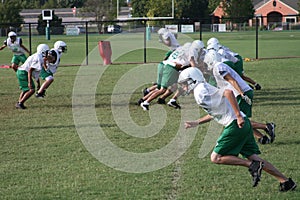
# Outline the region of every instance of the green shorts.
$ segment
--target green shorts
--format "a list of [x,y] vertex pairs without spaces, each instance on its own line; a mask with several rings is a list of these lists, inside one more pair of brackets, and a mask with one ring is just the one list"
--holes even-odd
[[49,71],[46,71],[42,66],[42,69],[40,73],[40,78],[41,76],[42,80],[44,80],[49,76],[53,76],[53,73]]
[[166,89],[170,86],[171,86],[178,81],[179,73],[175,68],[170,65],[166,64],[168,65],[164,65],[162,73],[161,81],[157,83],[158,85],[158,87],[156,88],[160,89],[161,87]]
[[235,63],[234,63],[231,61],[224,61],[226,62],[222,62],[226,64],[231,68],[237,73],[241,76],[243,75],[243,69],[239,67],[239,65]]
[[241,70],[244,71],[243,66],[243,58],[239,55],[234,56],[239,59],[238,60],[235,64],[236,67]]
[[[17,73],[16,73],[18,80],[19,84],[19,88],[24,92],[29,91],[28,82],[28,72],[24,70],[17,70]],[[33,79],[32,82],[32,87],[35,88],[35,85]]]
[[161,84],[163,73],[164,66],[163,62],[162,62],[158,64],[157,69],[157,88],[160,89],[161,88]]
[[250,122],[248,118],[245,117],[245,123],[243,127],[239,128],[235,119],[230,125],[226,126],[217,141],[217,144],[214,149],[214,152],[223,156],[228,155],[238,156],[240,153],[243,157],[247,158],[252,155],[255,154],[260,154],[260,151],[254,137],[252,127]]
[[23,62],[24,64],[27,58],[25,54],[21,54],[23,55],[14,55],[12,58],[11,63],[13,63],[17,65],[19,65],[20,61],[23,65]]
[[[252,105],[250,105],[243,99],[240,95],[236,97],[240,110],[249,118],[253,117],[252,116]],[[253,90],[250,90],[244,93],[244,94],[248,96],[251,100],[252,102],[253,98]]]

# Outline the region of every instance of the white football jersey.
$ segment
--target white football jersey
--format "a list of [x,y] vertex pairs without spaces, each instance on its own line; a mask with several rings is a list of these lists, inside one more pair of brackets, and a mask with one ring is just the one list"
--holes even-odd
[[18,70],[24,70],[28,72],[30,68],[34,68],[33,75],[34,79],[37,80],[38,80],[40,72],[43,66],[43,59],[42,54],[36,53],[28,57],[24,64],[19,67],[18,66]]
[[7,38],[4,43],[15,55],[21,55],[25,54],[25,50],[19,45],[22,43],[22,39],[18,37],[17,37],[15,41],[14,40],[14,44],[11,40],[11,38]]
[[180,46],[180,45],[174,35],[174,34],[169,31],[166,32],[162,35],[162,39],[165,40],[167,40],[169,37],[170,41],[170,46],[171,50],[174,50]]
[[186,66],[190,64],[189,60],[188,59],[188,54],[187,49],[186,49],[182,46],[180,46],[174,51],[172,53],[168,58],[167,60],[163,61],[164,64],[168,64],[174,67],[175,67],[177,63],[177,65]]
[[[209,115],[213,117],[215,121],[216,121],[224,126],[225,126],[229,125],[232,121],[236,119],[236,116],[230,104],[227,99],[223,95],[225,88],[219,89],[205,82],[206,83],[200,83],[195,87],[194,92],[194,97],[198,105],[202,107]],[[246,116],[242,113],[241,111],[242,116]]]
[[213,70],[213,74],[217,83],[217,86],[220,88],[226,88],[231,89],[234,93],[235,97],[236,96],[240,95],[236,89],[227,81],[223,78],[228,74],[229,74],[233,77],[232,78],[236,80],[241,89],[243,93],[247,91],[252,90],[248,84],[230,67],[224,63],[220,62],[218,62],[214,65]]
[[223,61],[224,61],[228,60],[234,63],[236,63],[238,60],[239,59],[235,57],[235,53],[233,52],[228,49],[228,50],[221,48],[218,50],[218,52],[222,57]]

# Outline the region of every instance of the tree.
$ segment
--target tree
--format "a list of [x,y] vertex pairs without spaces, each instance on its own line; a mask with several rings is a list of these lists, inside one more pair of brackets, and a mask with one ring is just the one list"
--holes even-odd
[[64,8],[71,8],[75,7],[79,8],[83,6],[86,1],[87,0],[56,0],[59,7]]
[[213,12],[220,4],[221,0],[209,0],[208,9],[209,14],[213,13]]
[[[56,35],[60,35],[63,34],[64,30],[64,26],[62,24],[62,19],[55,15],[54,10],[53,13],[53,18],[50,22],[50,34]],[[40,14],[38,18],[38,22],[37,31],[38,31],[40,35],[45,35],[45,29],[47,25],[47,21],[44,21],[42,18],[42,14]]]
[[83,5],[86,0],[22,0],[20,2],[23,9],[29,9],[52,8],[71,8],[75,7],[79,8],[83,6]]
[[146,14],[147,17],[171,17],[172,15],[172,7],[171,0],[167,0],[163,1],[159,0],[148,0],[146,7],[145,7],[148,12]]
[[226,15],[225,17],[231,18],[231,22],[236,23],[243,23],[248,21],[248,20],[253,18],[254,16],[255,11],[251,0],[222,0],[222,7]]
[[117,0],[87,0],[83,6],[81,11],[84,15],[85,13],[94,17],[95,17],[95,21],[97,22],[97,26],[99,33],[104,31],[102,30],[105,19],[106,20],[111,20],[115,19],[116,15]]
[[18,0],[10,0],[8,1],[4,1],[4,2],[0,4],[0,20],[1,24],[0,25],[1,31],[1,35],[7,35],[7,33],[11,30],[17,32],[20,30],[20,26],[24,21],[21,15],[19,14],[22,9],[20,4]]
[[187,0],[185,1],[183,0],[184,5],[185,4],[182,8],[183,8],[181,16],[181,18],[184,18],[197,19],[205,17],[207,15],[208,1],[209,0]]
[[[158,0],[132,0],[131,2],[133,11],[132,14],[135,17],[150,17],[167,16],[171,16],[172,2],[171,0],[164,1]],[[174,0],[174,2],[175,18],[179,19],[186,18],[193,19],[197,19],[205,17],[207,13],[208,0]]]
[[132,17],[147,17],[147,12],[149,12],[145,9],[147,5],[148,0],[131,0],[132,10]]

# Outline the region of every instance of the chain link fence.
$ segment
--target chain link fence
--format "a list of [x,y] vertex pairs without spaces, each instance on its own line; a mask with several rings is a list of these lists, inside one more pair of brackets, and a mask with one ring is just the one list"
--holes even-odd
[[[115,63],[137,63],[160,62],[163,57],[156,54],[154,49],[160,49],[162,53],[168,49],[158,41],[158,36],[157,31],[162,27],[167,27],[177,35],[180,44],[197,39],[203,40],[205,44],[210,37],[217,37],[221,43],[239,53],[244,57],[256,59],[265,58],[300,57],[300,49],[299,45],[300,39],[300,22],[273,22],[266,25],[259,24],[259,18],[255,19],[252,24],[247,23],[237,24],[228,23],[220,24],[212,24],[205,22],[208,20],[191,20],[187,19],[181,20],[151,20],[147,19],[116,21],[91,21],[63,22],[61,26],[57,27],[50,27],[50,36],[45,35],[45,27],[40,27],[38,23],[10,24],[0,24],[1,30],[1,35],[0,40],[4,41],[11,30],[17,32],[18,36],[22,38],[24,45],[34,54],[39,43],[47,43],[51,48],[56,40],[64,40],[68,45],[68,52],[64,56],[62,65],[100,64],[89,61],[89,55],[98,45],[99,41],[108,40],[115,45],[113,49],[112,54],[124,48],[126,50],[134,44],[134,49],[136,56],[124,58],[113,58]],[[0,64],[9,64],[10,60],[7,56],[12,53],[4,50],[0,52]],[[101,59],[99,54],[99,61]]]

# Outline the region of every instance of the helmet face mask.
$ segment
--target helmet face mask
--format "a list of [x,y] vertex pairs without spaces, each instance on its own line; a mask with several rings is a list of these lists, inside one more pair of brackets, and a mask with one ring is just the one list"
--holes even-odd
[[218,44],[214,43],[215,44],[211,44],[207,46],[207,50],[213,50],[218,51],[220,48]]
[[50,50],[48,51],[47,52],[47,56],[45,57],[47,57],[49,62],[51,63],[55,63],[57,59],[57,54],[56,50]]
[[211,37],[213,38],[210,38],[207,42],[207,46],[214,44],[220,45],[219,44],[219,42],[217,38]]
[[185,80],[181,80],[179,83],[180,87],[186,92],[182,95],[186,96],[190,94],[192,90],[196,87],[196,82],[198,81],[191,79],[193,78],[188,78]]
[[205,80],[201,71],[198,69],[194,67],[190,67],[182,71],[179,76],[178,82],[181,87],[186,93],[186,95],[189,95],[198,84],[201,83],[205,82]]
[[67,44],[65,42],[61,41],[56,41],[54,44],[54,49],[58,50],[60,54],[61,53],[66,53],[67,51]]
[[208,65],[208,69],[211,70],[212,70],[214,66],[216,63],[221,61],[221,57],[215,50],[211,50],[205,55],[204,60],[204,62]]

